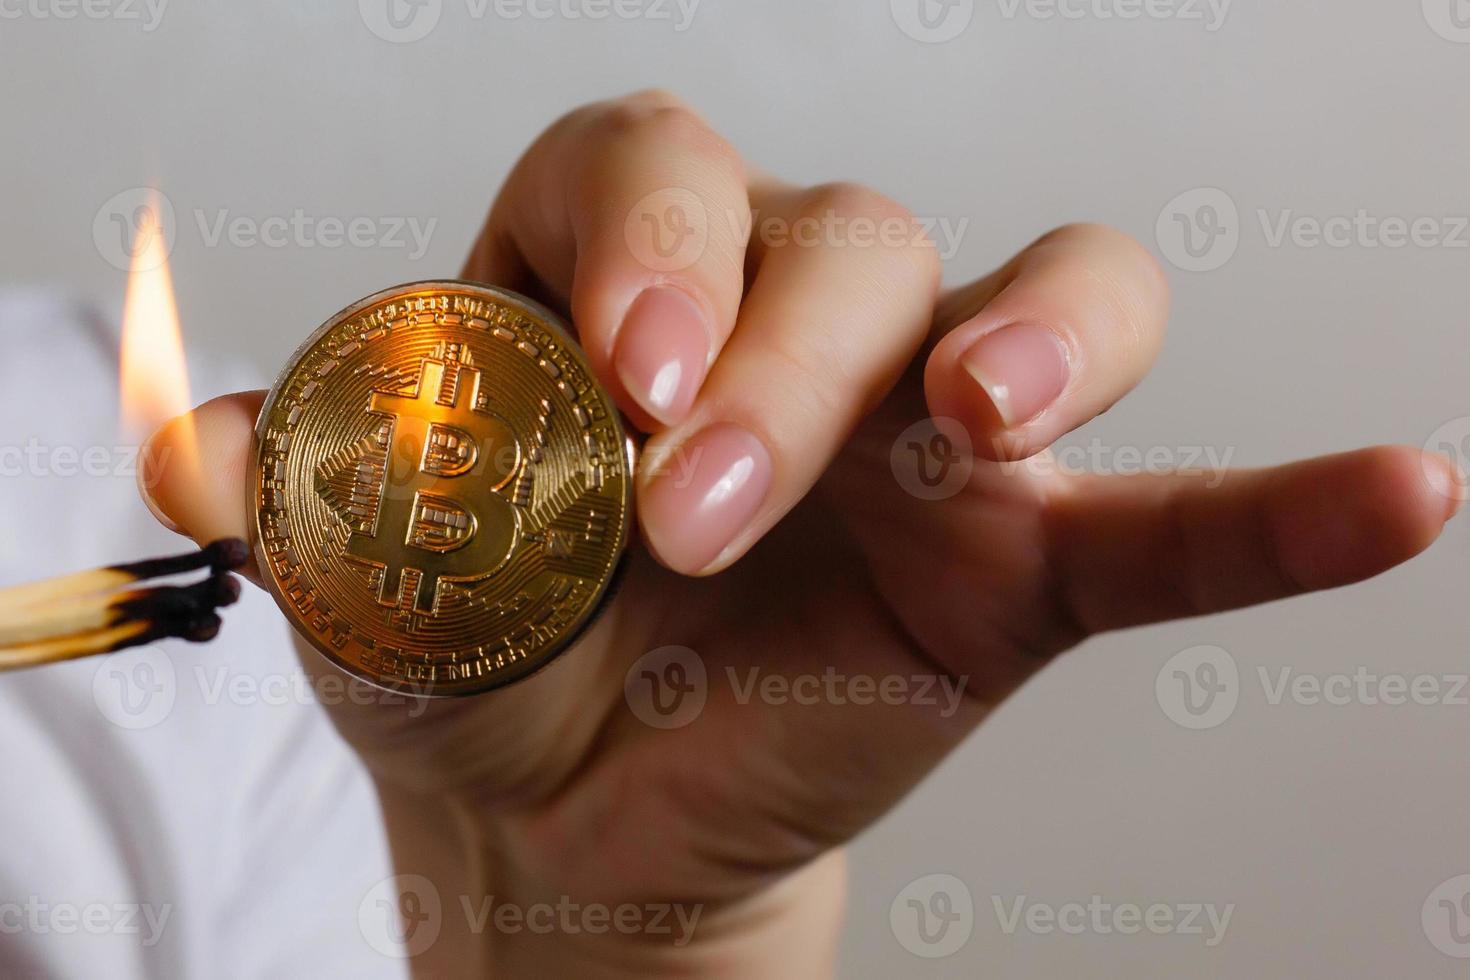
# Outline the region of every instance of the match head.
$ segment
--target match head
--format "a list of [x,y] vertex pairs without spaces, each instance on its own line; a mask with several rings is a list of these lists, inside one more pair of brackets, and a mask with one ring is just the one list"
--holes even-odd
[[250,556],[249,546],[244,540],[237,538],[223,538],[208,545],[204,550],[209,557],[211,569],[216,572],[239,569],[246,564]]
[[217,637],[222,625],[222,621],[218,615],[212,612],[204,611],[190,618],[188,622],[184,624],[178,635],[187,642],[198,643],[208,642]]
[[242,591],[239,579],[227,572],[219,572],[210,579],[213,584],[213,603],[215,607],[223,607],[233,605],[240,597]]

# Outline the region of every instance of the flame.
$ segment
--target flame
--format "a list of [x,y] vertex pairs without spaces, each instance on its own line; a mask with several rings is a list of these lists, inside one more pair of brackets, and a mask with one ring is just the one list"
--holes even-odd
[[120,420],[124,438],[139,445],[163,425],[177,418],[162,449],[139,458],[140,481],[151,488],[164,476],[164,466],[183,471],[185,484],[198,474],[198,448],[192,417],[188,415],[192,403],[174,289],[168,262],[168,245],[156,194],[135,212],[133,247],[123,315],[120,360]]
[[167,421],[187,413],[192,406],[187,371],[163,225],[155,195],[135,215],[132,256],[123,315],[121,351],[121,422],[126,436],[142,440]]

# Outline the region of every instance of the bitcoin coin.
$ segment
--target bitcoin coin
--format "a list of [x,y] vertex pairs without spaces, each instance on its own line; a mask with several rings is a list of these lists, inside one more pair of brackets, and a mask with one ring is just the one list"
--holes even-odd
[[297,630],[333,663],[379,686],[427,696],[474,695],[523,678],[556,657],[590,621],[608,593],[631,532],[632,455],[618,412],[555,313],[512,293],[472,283],[444,281],[407,284],[365,298],[332,317],[298,349],[275,384],[258,416],[251,527],[261,577]]

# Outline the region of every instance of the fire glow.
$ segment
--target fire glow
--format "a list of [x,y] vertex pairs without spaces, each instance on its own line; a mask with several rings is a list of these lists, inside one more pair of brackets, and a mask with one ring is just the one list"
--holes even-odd
[[[250,548],[242,539],[226,538],[186,554],[103,567],[0,590],[0,671],[28,668],[111,652],[171,638],[203,643],[216,637],[223,623],[218,610],[237,601],[241,587],[231,572],[247,563]],[[144,483],[161,475],[165,462],[172,474],[180,465],[197,471],[185,477],[197,479],[198,451],[190,408],[190,393],[164,234],[155,197],[137,210],[134,219],[135,240],[125,299],[120,358],[120,422],[127,438],[140,440],[171,419],[167,455],[151,461],[140,452],[138,474]],[[155,581],[207,569],[207,576],[190,584],[168,584]]]
[[[167,421],[187,414],[192,404],[173,283],[168,262],[168,248],[156,198],[152,198],[135,214],[134,243],[123,314],[120,360],[120,420],[125,437],[141,441]],[[171,440],[176,450],[183,449],[189,458],[194,458],[193,429]]]

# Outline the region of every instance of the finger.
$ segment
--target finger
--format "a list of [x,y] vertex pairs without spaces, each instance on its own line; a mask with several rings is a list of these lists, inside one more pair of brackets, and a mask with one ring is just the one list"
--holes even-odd
[[[200,544],[226,537],[249,540],[246,486],[252,462],[254,425],[266,394],[263,390],[218,397],[157,430],[140,452],[139,488],[151,511]],[[199,465],[181,465],[197,451]],[[255,578],[253,563],[242,571]]]
[[826,222],[825,228],[852,228],[852,240],[799,243],[795,237],[768,249],[740,313],[737,330],[715,366],[688,420],[648,444],[639,481],[640,518],[649,547],[668,567],[686,574],[711,573],[734,561],[806,494],[858,421],[885,394],[912,359],[927,330],[940,272],[935,249],[913,233],[858,240],[857,227],[915,226],[907,212],[873,192],[848,185],[833,185],[771,201],[773,211]]
[[744,252],[751,219],[743,164],[735,151],[693,112],[667,93],[652,91],[578,110],[555,125],[529,150],[508,179],[466,267],[466,275],[539,294],[570,312],[595,372],[635,423],[648,431],[676,423],[687,414],[713,360],[733,328],[744,287]]
[[926,394],[933,415],[958,419],[967,426],[977,452],[992,460],[1026,459],[1110,407],[1140,381],[1153,362],[1163,341],[1169,294],[1160,267],[1144,248],[1120,232],[1093,224],[1061,228],[1032,245],[998,273],[950,296],[938,328],[944,332],[926,364]]
[[1414,556],[1431,544],[1458,507],[1458,470],[1448,458],[1403,447],[1381,447],[1264,470],[1233,473],[1223,478],[1204,476],[1082,477],[1057,499],[1049,516],[1065,605],[1083,634],[1242,607],[1300,593],[1337,587],[1372,577]]

